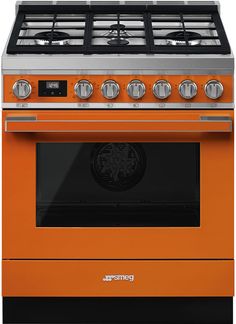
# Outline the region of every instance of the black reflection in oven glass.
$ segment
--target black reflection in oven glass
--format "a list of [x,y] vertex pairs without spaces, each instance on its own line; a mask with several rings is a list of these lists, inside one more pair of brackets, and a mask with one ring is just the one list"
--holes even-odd
[[91,157],[91,169],[95,179],[98,184],[107,189],[117,191],[122,191],[127,190],[135,186],[141,180],[143,176],[145,171],[146,161],[145,151],[143,149],[141,144],[121,143],[104,143],[95,145]]

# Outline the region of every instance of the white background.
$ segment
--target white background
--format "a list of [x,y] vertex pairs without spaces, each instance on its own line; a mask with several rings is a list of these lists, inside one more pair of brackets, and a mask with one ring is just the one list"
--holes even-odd
[[[2,53],[12,26],[14,21],[15,11],[15,0],[0,0],[0,52]],[[221,0],[221,15],[225,29],[229,39],[233,52],[236,52],[236,1],[232,0]],[[1,307],[1,302],[0,305],[0,323],[2,323],[1,316],[2,316]],[[1,252],[1,238],[0,240],[0,254]],[[234,304],[234,310],[236,313],[236,307]],[[1,150],[0,152],[0,159],[1,157]],[[204,0],[200,1],[204,3]],[[0,187],[0,193],[1,191],[1,185]],[[0,276],[1,274],[1,268],[0,270]],[[1,237],[1,230],[0,235]],[[0,177],[1,180],[1,174]],[[0,203],[1,199],[0,197]]]

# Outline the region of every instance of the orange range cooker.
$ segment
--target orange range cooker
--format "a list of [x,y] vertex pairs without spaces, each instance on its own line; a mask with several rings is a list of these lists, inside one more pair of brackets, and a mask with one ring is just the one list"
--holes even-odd
[[3,323],[21,323],[139,323],[174,324],[195,322],[199,324],[232,324],[232,299],[234,292],[233,210],[234,198],[233,168],[234,162],[234,139],[233,56],[220,18],[218,4],[214,2],[171,2],[132,4],[112,2],[86,5],[78,2],[30,3],[24,1],[16,5],[16,20],[2,59],[3,82],[2,125],[3,151],[3,256],[2,265]]

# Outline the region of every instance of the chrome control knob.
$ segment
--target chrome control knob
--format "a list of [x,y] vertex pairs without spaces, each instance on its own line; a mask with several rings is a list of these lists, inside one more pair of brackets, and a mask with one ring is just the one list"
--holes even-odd
[[87,99],[92,95],[93,91],[93,85],[87,80],[81,80],[77,82],[74,87],[75,94],[81,99]]
[[156,98],[160,99],[164,99],[168,98],[171,94],[171,86],[169,82],[165,80],[158,80],[153,86],[153,93]]
[[222,83],[216,80],[210,80],[205,86],[205,93],[208,98],[216,100],[222,96],[224,91],[224,87],[223,87]]
[[113,80],[106,80],[102,85],[101,89],[103,96],[107,99],[114,99],[119,95],[120,89],[119,84]]
[[25,99],[29,97],[32,91],[32,88],[29,82],[25,80],[18,80],[14,83],[13,88],[13,94],[19,99]]
[[184,80],[179,86],[179,94],[185,99],[191,99],[195,97],[197,93],[197,87],[196,83],[190,80]]
[[145,94],[146,90],[145,84],[139,80],[133,80],[128,84],[127,88],[127,92],[130,98],[134,99],[138,99],[142,98]]

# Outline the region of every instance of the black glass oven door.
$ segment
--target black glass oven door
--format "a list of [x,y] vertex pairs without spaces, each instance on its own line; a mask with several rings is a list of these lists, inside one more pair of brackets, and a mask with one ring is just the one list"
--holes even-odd
[[200,143],[163,143],[37,143],[37,195],[36,226],[41,227],[196,227],[200,226]]

